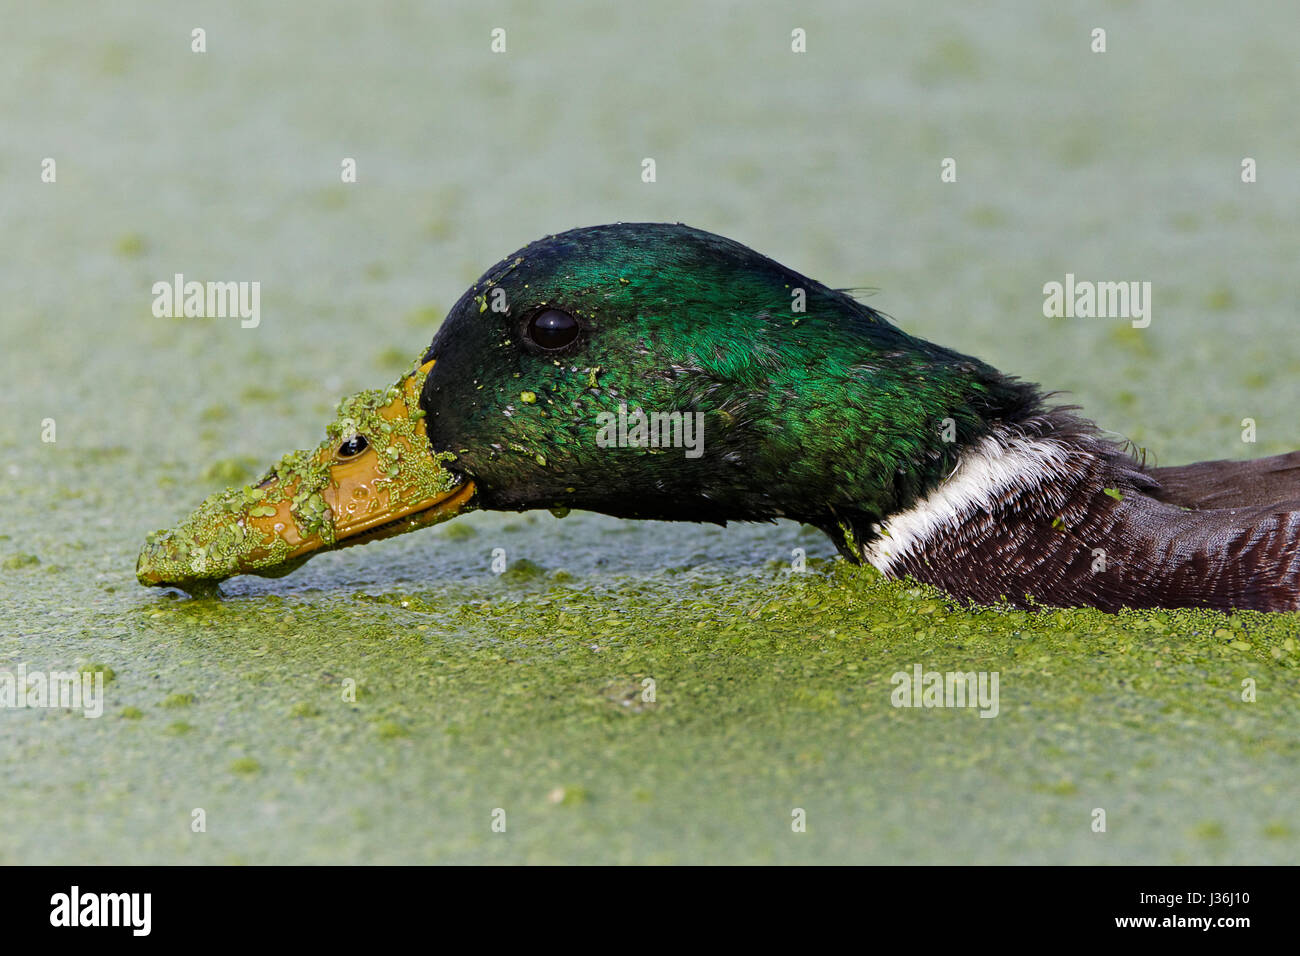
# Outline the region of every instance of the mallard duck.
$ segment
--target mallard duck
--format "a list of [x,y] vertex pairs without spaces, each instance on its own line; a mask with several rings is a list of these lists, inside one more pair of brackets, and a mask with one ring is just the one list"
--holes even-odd
[[1295,609],[1300,591],[1300,452],[1252,461],[1149,468],[1069,407],[1049,406],[1038,387],[1006,375],[977,359],[911,336],[871,308],[726,238],[679,224],[616,224],[570,230],[530,244],[489,269],[454,305],[430,346],[396,386],[347,399],[317,450],[286,456],[256,486],[215,495],[177,529],[151,535],[137,566],[141,583],[192,588],[239,573],[283,574],[319,550],[373,540],[445,520],[467,510],[585,509],[623,518],[725,523],[790,519],[822,529],[847,559],[936,586],[964,602],[1059,606]]

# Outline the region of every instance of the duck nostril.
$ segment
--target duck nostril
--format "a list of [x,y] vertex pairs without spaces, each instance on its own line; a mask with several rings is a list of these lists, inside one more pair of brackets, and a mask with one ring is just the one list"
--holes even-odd
[[340,459],[346,459],[355,457],[365,451],[369,446],[368,440],[363,435],[354,435],[354,436],[342,442],[336,452],[336,457]]

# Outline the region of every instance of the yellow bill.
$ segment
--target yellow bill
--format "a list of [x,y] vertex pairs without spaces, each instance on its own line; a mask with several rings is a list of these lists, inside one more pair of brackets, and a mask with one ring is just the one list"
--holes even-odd
[[258,485],[213,494],[176,528],[150,534],[137,562],[137,579],[143,584],[191,589],[245,573],[276,577],[295,569],[316,552],[385,538],[443,521],[473,508],[474,485],[456,477],[442,465],[451,455],[434,455],[429,446],[419,396],[432,361],[388,389],[362,392],[340,403],[336,420],[327,429],[328,438],[314,450],[284,456]]

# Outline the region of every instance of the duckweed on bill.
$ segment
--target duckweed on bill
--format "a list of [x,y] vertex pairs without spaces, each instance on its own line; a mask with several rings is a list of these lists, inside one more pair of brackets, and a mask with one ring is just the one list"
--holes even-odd
[[337,545],[336,519],[323,494],[332,482],[331,464],[339,443],[362,434],[375,450],[380,478],[375,484],[386,491],[390,507],[422,502],[453,490],[459,483],[442,465],[455,456],[430,454],[421,424],[424,412],[416,407],[407,414],[385,417],[383,410],[405,396],[419,394],[428,371],[418,370],[385,390],[366,390],[343,400],[338,406],[335,420],[326,427],[327,438],[314,450],[288,453],[255,485],[225,490],[211,495],[178,528],[150,533],[139,558],[137,572],[142,584],[158,580],[190,586],[222,580],[238,573],[260,573],[274,576],[295,569],[295,545],[285,538],[286,527],[278,521],[268,530],[249,519],[274,517],[286,503],[299,541],[318,539],[326,549]]

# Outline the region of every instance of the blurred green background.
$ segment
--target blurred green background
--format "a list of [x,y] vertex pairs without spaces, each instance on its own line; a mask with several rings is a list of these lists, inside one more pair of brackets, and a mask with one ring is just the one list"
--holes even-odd
[[[425,533],[320,557],[283,580],[233,579],[218,602],[139,588],[132,569],[145,532],[173,523],[212,490],[251,478],[286,450],[313,446],[340,396],[391,382],[429,342],[445,310],[490,263],[547,232],[614,220],[682,221],[735,238],[831,286],[876,288],[871,301],[906,329],[1058,390],[1165,463],[1271,454],[1300,447],[1296,289],[1300,66],[1294,54],[1300,11],[1293,3],[1101,3],[1069,11],[1031,3],[917,5],[900,3],[416,4],[0,4],[0,213],[8,233],[0,279],[3,385],[0,668],[109,668],[106,714],[98,721],[57,710],[0,711],[0,862],[1284,862],[1296,859],[1300,694],[1295,616],[961,612],[936,595],[837,565],[827,540],[791,524],[723,529],[621,522],[593,515],[472,515]],[[1001,671],[1002,715],[891,709],[889,675],[918,661],[928,668]],[[1153,323],[1042,317],[1044,282],[1081,278],[1153,282]],[[195,280],[260,280],[262,320],[154,318],[150,286],[180,272]],[[789,572],[793,548],[810,555],[810,574]],[[342,158],[357,159],[358,183],[340,183]],[[492,549],[505,548],[511,570],[491,574]],[[1242,157],[1258,161],[1258,182],[1240,182]],[[1258,703],[1239,701],[1242,679],[1258,681]],[[943,158],[957,159],[957,183],[939,182]],[[1107,29],[1107,53],[1090,51],[1092,28]],[[57,160],[57,184],[40,182],[43,158]],[[1258,443],[1241,442],[1241,419],[1257,421]],[[807,53],[790,52],[793,28],[807,30]],[[790,831],[794,807],[808,811],[808,832]],[[190,52],[193,28],[206,29],[207,53]],[[657,183],[641,182],[642,158],[656,159]],[[1108,810],[1108,833],[1089,828],[1097,807]],[[490,52],[495,27],[506,29],[506,53]],[[361,688],[355,704],[338,693],[348,677]],[[493,809],[506,810],[507,832],[491,832]],[[40,441],[45,418],[57,421],[57,442]],[[640,701],[644,678],[657,681],[656,702]]]

